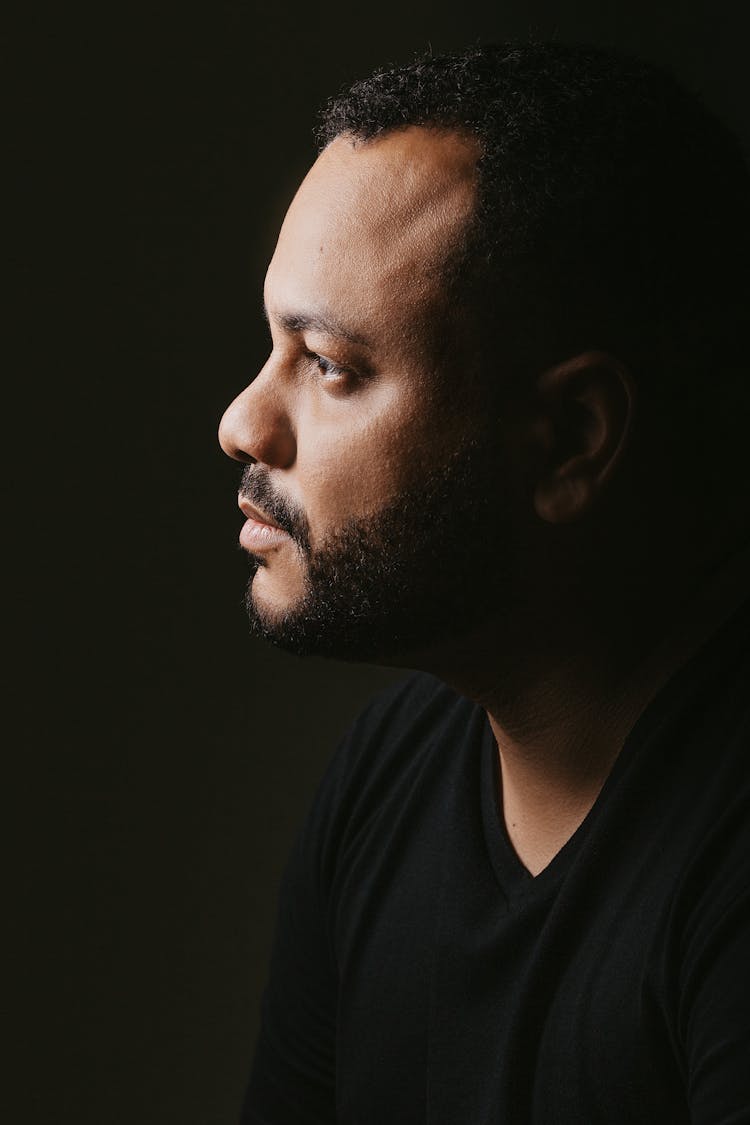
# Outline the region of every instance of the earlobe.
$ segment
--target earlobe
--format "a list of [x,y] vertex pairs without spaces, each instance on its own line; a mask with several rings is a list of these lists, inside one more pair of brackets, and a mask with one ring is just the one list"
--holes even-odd
[[545,448],[534,492],[534,505],[538,516],[547,523],[566,523],[581,518],[598,500],[622,459],[632,427],[635,406],[636,388],[630,372],[618,359],[604,352],[587,352],[545,371],[538,381],[538,416],[537,433],[544,434]]

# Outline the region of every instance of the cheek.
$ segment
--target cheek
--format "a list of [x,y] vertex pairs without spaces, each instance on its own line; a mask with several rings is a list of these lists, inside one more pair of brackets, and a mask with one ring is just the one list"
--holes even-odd
[[303,505],[308,517],[313,541],[326,530],[351,518],[366,516],[378,511],[407,483],[411,483],[420,465],[429,459],[426,451],[427,435],[415,411],[405,402],[400,408],[372,416],[356,415],[354,409],[346,419],[343,410],[337,424],[318,427],[313,441],[298,440],[297,475]]

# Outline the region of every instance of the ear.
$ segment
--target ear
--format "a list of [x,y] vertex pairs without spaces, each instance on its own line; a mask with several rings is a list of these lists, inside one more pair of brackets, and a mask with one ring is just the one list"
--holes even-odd
[[632,427],[636,394],[635,384],[627,368],[613,356],[603,352],[586,352],[544,372],[537,384],[537,435],[542,445],[543,458],[534,493],[534,507],[540,518],[551,523],[571,522],[581,517],[595,503],[619,464]]

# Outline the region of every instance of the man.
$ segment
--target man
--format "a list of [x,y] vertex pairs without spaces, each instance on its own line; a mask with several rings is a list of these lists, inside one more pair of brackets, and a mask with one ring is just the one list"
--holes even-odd
[[266,278],[265,301],[273,345],[266,367],[229,408],[220,427],[224,450],[245,463],[239,503],[247,519],[239,539],[253,563],[247,610],[260,633],[296,651],[399,663],[422,671],[370,706],[334,757],[289,863],[244,1122],[469,1125],[484,1123],[750,1122],[750,830],[748,818],[748,527],[746,310],[750,237],[750,181],[736,144],[708,112],[660,70],[604,51],[554,44],[475,49],[375,74],[328,105],[319,157],[290,207]]

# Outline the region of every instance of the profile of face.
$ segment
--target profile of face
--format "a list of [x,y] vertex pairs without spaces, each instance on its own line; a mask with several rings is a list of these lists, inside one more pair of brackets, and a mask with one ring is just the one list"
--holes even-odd
[[245,464],[238,497],[247,521],[239,538],[252,564],[246,605],[254,628],[285,648],[349,659],[398,660],[469,628],[490,611],[507,547],[505,463],[496,423],[480,390],[469,323],[452,307],[445,281],[447,261],[460,243],[474,206],[477,151],[473,143],[454,133],[411,127],[365,143],[339,136],[317,159],[289,209],[265,280],[265,303],[273,347],[266,365],[226,411],[219,430],[223,450]]

